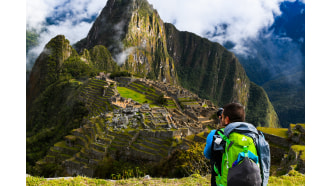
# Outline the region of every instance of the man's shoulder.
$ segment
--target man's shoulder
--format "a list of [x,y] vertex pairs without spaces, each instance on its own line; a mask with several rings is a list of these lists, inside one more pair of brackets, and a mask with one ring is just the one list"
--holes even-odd
[[252,124],[244,122],[234,122],[229,124],[228,124],[225,129],[225,131],[224,129],[225,135],[229,135],[231,132],[235,130],[236,131],[243,131],[247,132],[248,131],[253,132],[257,132],[257,131],[256,127]]
[[208,135],[209,136],[213,136],[217,130],[215,129],[213,129],[213,131],[212,129]]

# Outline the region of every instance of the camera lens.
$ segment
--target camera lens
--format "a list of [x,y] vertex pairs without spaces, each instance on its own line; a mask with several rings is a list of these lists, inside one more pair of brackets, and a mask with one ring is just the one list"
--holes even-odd
[[223,109],[224,108],[219,108],[218,112],[217,110],[217,115],[218,117],[222,115]]

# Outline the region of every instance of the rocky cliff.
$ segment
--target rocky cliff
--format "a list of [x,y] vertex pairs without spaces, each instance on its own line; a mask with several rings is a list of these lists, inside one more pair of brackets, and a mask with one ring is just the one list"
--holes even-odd
[[96,20],[86,38],[75,44],[75,48],[80,52],[85,48],[89,49],[97,45],[102,45],[106,46],[114,57],[117,63],[122,65],[123,63],[122,70],[126,70],[142,77],[159,80],[173,84],[177,84],[177,78],[173,60],[168,53],[166,45],[166,40],[165,27],[156,10],[154,10],[146,0],[120,0],[122,1],[109,0],[99,16]]
[[219,44],[200,37],[192,33],[179,31],[171,24],[165,24],[167,39],[167,45],[169,53],[173,57],[180,84],[184,87],[198,94],[200,97],[212,100],[217,105],[223,105],[230,102],[239,102],[246,106],[247,114],[247,121],[259,126],[267,126],[278,127],[278,119],[275,111],[267,96],[266,92],[260,87],[251,82],[247,76],[244,69],[234,54],[225,49],[224,47]]

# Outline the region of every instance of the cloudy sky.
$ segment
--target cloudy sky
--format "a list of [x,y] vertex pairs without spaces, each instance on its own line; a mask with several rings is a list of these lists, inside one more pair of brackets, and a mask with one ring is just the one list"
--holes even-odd
[[[222,44],[227,41],[235,42],[237,51],[244,51],[243,45],[239,44],[245,40],[256,37],[261,30],[267,28],[274,22],[274,17],[281,14],[279,7],[280,3],[286,0],[203,0],[149,0],[155,9],[157,9],[162,19],[166,22],[173,23],[180,31],[189,31],[218,42]],[[26,5],[26,22],[27,28],[34,28],[38,30],[43,29],[46,25],[47,30],[41,33],[41,45],[33,50],[32,52],[40,53],[46,43],[52,38],[59,34],[63,34],[69,39],[71,43],[75,43],[86,36],[92,24],[89,18],[97,16],[105,5],[107,0],[59,0],[55,1],[47,0],[27,0]],[[46,21],[54,23],[48,26]]]
[[205,1],[195,0],[169,0],[165,1],[161,0],[149,0],[154,6],[157,9],[163,20],[173,23],[180,30],[189,31],[208,38],[221,44],[225,43],[227,40],[236,43],[236,51],[243,50],[241,43],[245,40],[252,39],[257,36],[259,32],[273,24],[274,20],[274,16],[278,16],[281,14],[279,4],[285,0],[209,0]]
[[26,0],[26,25],[27,29],[36,29],[40,34],[40,45],[36,47],[31,50],[27,57],[27,69],[31,68],[34,60],[28,57],[40,54],[46,43],[50,42],[50,39],[60,34],[64,35],[70,42],[72,44],[84,38],[87,34],[92,25],[91,18],[96,17],[100,12],[106,4],[106,0],[55,0],[57,1],[49,0]]

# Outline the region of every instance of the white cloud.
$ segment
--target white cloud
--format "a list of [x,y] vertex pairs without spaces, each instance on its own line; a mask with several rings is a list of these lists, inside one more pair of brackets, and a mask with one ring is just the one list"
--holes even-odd
[[[72,44],[87,36],[88,32],[92,25],[92,22],[85,21],[88,20],[93,16],[100,13],[100,12],[106,4],[107,0],[58,0],[54,1],[50,0],[28,0],[26,3],[26,24],[28,29],[33,28],[37,30],[40,34],[39,45],[31,50],[27,57],[27,69],[31,68],[34,59],[29,56],[38,56],[41,52],[46,44],[50,41],[50,39],[60,34],[65,36],[70,42]],[[57,19],[56,24],[52,25],[46,25],[46,18],[54,18],[61,16],[61,14],[63,19]]]
[[129,55],[133,52],[135,48],[133,47],[129,47],[131,48],[128,48],[123,51],[115,56],[114,57],[115,60],[119,65],[124,64],[125,61]]
[[274,15],[277,16],[281,14],[279,7],[280,3],[286,0],[209,0],[205,1],[195,0],[179,0],[181,1],[173,0],[148,0],[158,12],[163,20],[174,24],[180,31],[189,31],[208,38],[221,44],[225,43],[226,41],[230,41],[236,44],[237,49],[244,50],[243,42],[248,39],[252,39],[258,36],[258,34],[262,29],[270,27],[274,21]]
[[45,23],[45,19],[48,15],[49,17],[53,11],[54,7],[55,7],[63,3],[65,1],[63,0],[52,1],[42,0],[28,0],[26,3],[26,16],[27,26],[30,27],[37,29],[41,29],[43,24]]

